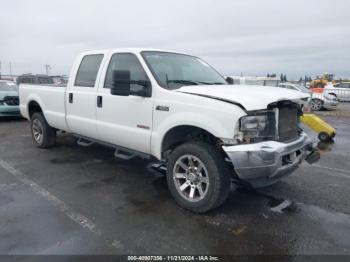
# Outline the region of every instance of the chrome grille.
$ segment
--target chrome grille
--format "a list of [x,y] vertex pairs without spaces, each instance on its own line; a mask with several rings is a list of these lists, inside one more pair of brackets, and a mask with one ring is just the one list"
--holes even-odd
[[279,107],[279,114],[278,133],[279,141],[288,141],[297,139],[299,134],[298,129],[298,109],[295,107],[289,106]]
[[19,98],[15,96],[7,96],[5,97],[4,97],[3,101],[6,105],[11,106],[18,106],[19,104]]

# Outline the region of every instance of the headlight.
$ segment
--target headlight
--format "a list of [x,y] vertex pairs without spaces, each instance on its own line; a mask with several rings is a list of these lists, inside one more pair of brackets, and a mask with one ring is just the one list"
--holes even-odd
[[324,98],[327,100],[336,100],[336,96],[334,94],[330,93],[326,93],[325,95],[324,93]]
[[275,138],[277,133],[276,116],[276,112],[273,110],[269,111],[265,111],[257,113],[259,114],[245,116],[240,119],[240,130],[243,134],[244,139],[247,140],[259,138]]
[[247,116],[242,118],[241,121],[241,131],[256,132],[260,131],[265,129],[267,122],[268,122],[267,115],[263,115],[261,116]]

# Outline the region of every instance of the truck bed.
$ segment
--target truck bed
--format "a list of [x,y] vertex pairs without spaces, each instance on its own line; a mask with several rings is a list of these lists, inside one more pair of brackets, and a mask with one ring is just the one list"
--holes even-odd
[[66,112],[65,103],[65,95],[66,89],[64,85],[40,85],[24,84],[20,84],[19,92],[20,106],[20,110],[23,117],[29,119],[28,103],[32,101],[38,103],[41,107],[44,113],[46,119],[50,126],[54,127],[58,129],[68,131],[68,128],[65,117]]

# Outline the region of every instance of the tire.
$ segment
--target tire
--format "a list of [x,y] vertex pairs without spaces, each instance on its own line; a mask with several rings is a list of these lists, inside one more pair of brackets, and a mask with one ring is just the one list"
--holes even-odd
[[39,113],[34,113],[31,119],[31,133],[35,144],[40,148],[49,148],[55,145],[56,139],[56,130],[50,126],[49,125],[46,120],[44,116],[41,112],[37,112]]
[[227,163],[225,162],[224,157],[214,146],[200,142],[196,142],[183,144],[177,147],[169,156],[167,167],[167,181],[170,192],[177,203],[182,207],[196,213],[205,213],[221,205],[227,198],[229,194],[231,185],[231,178]]
[[331,137],[326,133],[324,132],[320,132],[318,135],[319,140],[323,142],[328,141],[329,141]]
[[313,111],[320,111],[323,107],[323,101],[319,99],[312,99],[311,103],[311,107]]

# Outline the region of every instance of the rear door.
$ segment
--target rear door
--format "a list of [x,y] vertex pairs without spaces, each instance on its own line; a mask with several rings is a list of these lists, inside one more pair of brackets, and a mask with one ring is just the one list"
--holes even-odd
[[67,112],[66,119],[71,132],[91,138],[97,139],[96,112],[96,101],[98,81],[102,62],[104,55],[102,54],[88,54],[83,57],[75,73],[73,69],[72,75],[77,76],[69,84],[66,94],[66,108]]
[[[152,128],[152,121],[153,101],[153,97],[143,97],[136,95],[123,96],[111,95],[110,92],[113,82],[112,76],[114,70],[130,70],[131,80],[139,80],[150,81],[140,61],[136,55],[132,53],[113,53],[111,57],[109,64],[105,66],[104,73],[105,78],[100,84],[98,92],[99,100],[97,111],[97,124],[100,140],[116,145],[132,149],[141,152],[146,153],[150,153],[150,144]],[[136,84],[131,84],[131,90],[136,91],[140,89],[140,86]]]

